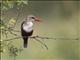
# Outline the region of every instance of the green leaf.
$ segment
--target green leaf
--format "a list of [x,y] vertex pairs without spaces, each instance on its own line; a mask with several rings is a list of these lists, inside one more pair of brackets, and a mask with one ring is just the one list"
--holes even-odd
[[2,7],[1,6],[1,11],[4,11],[14,7],[16,4],[18,8],[19,6],[22,7],[25,5],[23,4],[27,5],[28,4],[28,0],[27,1],[21,0],[15,0],[17,1],[10,0],[6,0],[1,3]]
[[22,3],[22,1],[17,1],[17,5],[21,5]]
[[28,1],[23,1],[23,3],[27,5],[28,3]]
[[8,9],[5,5],[4,7],[3,5],[2,10],[8,10]]
[[14,4],[11,2],[12,3],[8,3],[9,8],[13,8]]

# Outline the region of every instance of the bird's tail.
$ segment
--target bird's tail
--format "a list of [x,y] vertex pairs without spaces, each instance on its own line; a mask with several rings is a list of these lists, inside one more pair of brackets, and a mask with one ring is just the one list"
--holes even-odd
[[23,41],[24,45],[23,44],[24,48],[27,48],[28,42],[28,37],[27,37],[25,38],[24,39],[24,43]]

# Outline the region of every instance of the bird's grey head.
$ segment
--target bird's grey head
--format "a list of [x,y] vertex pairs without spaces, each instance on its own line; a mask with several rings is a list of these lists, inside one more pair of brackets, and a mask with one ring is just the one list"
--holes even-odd
[[27,22],[32,22],[36,21],[39,22],[41,20],[39,18],[34,16],[35,15],[28,15],[25,20]]
[[27,23],[28,22],[31,21],[31,22],[35,21],[35,16],[33,15],[28,15],[26,18]]

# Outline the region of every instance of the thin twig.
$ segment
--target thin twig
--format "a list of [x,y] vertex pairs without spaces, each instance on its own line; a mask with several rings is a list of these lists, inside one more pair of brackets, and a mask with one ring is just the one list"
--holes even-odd
[[2,29],[2,31],[6,32],[7,31],[11,34],[16,36],[20,36],[15,33],[12,32],[21,32],[16,30],[10,29]]
[[[12,29],[10,29],[11,31],[15,32],[19,32],[20,34],[20,31]],[[1,29],[3,31],[9,31],[9,29]]]
[[79,40],[80,38],[61,38],[53,37],[55,38],[46,37],[36,36],[37,38],[44,39],[49,39],[60,40]]
[[16,23],[14,27],[16,26],[19,19],[20,15],[23,10],[23,8],[19,8],[18,11],[18,13],[16,14],[18,14],[16,18]]
[[12,35],[19,36],[17,34],[12,32],[13,31],[9,31]]
[[44,46],[45,46],[48,51],[48,48],[46,44],[36,38],[33,38],[40,43]]
[[[40,43],[35,41],[37,40],[31,40],[37,44],[38,44]],[[37,45],[36,45],[34,46],[43,48],[42,44],[41,46]]]

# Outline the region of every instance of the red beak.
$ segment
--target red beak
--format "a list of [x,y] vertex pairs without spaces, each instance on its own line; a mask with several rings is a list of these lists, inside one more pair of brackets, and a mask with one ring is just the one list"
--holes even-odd
[[40,18],[39,17],[35,17],[35,21],[40,22],[41,22]]

